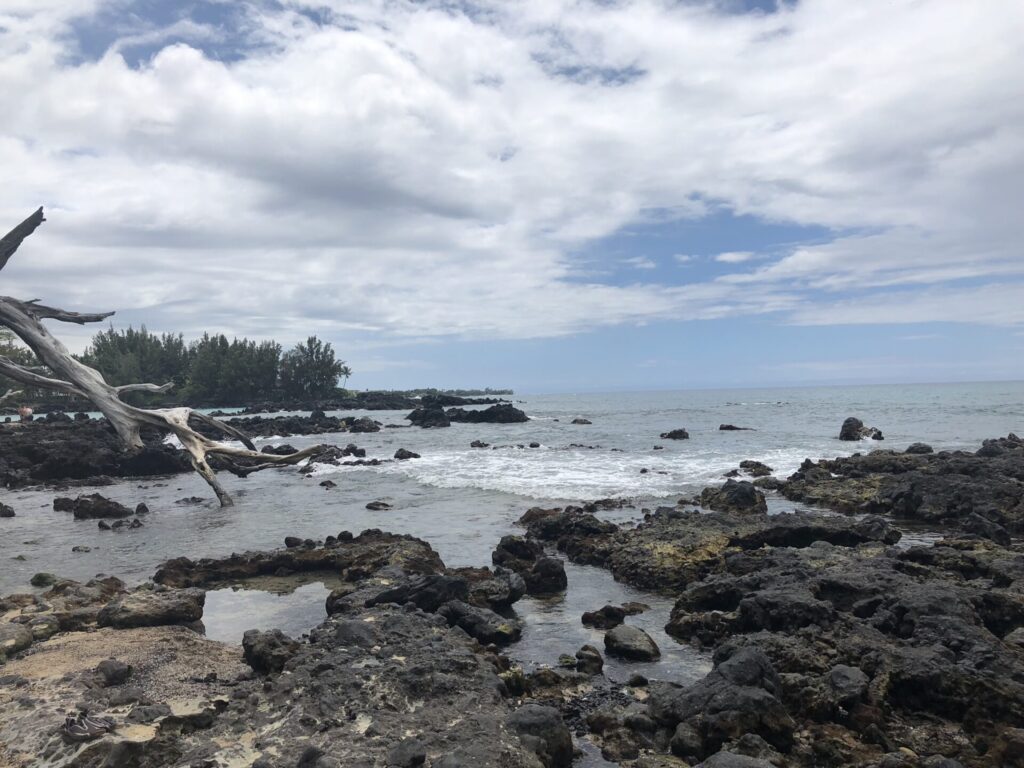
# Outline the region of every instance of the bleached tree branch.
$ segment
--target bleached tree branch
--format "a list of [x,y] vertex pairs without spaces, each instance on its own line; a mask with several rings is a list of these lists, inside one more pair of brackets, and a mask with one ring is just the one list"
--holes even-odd
[[[36,300],[26,301],[0,296],[0,325],[13,331],[35,354],[54,377],[45,376],[0,356],[0,374],[25,384],[87,398],[103,413],[128,449],[143,449],[140,431],[146,426],[168,431],[175,435],[188,453],[193,467],[213,489],[222,506],[232,505],[232,499],[220,483],[206,459],[211,455],[223,457],[229,470],[241,476],[274,466],[296,464],[323,451],[324,446],[315,446],[284,456],[258,453],[250,439],[240,431],[211,417],[188,408],[146,409],[129,405],[120,399],[121,394],[134,391],[165,392],[173,385],[137,384],[110,386],[98,371],[74,358],[64,345],[50,333],[41,321],[49,319],[80,324],[102,321],[115,313],[78,313],[42,305]],[[19,246],[45,220],[41,208],[0,240],[0,271],[4,268]],[[193,428],[190,423],[203,425],[241,441],[246,448],[240,448],[208,438]]]

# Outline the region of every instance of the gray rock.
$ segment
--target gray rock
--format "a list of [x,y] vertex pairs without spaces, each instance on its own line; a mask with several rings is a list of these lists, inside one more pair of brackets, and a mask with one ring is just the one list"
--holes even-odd
[[845,665],[836,665],[829,672],[829,685],[837,700],[842,706],[847,707],[859,701],[866,693],[869,682],[868,676],[859,668]]
[[111,686],[120,685],[127,681],[130,675],[132,670],[131,666],[119,660],[111,658],[102,661],[96,666],[96,671],[101,677],[105,686]]
[[34,640],[32,631],[27,627],[23,625],[10,623],[0,623],[0,659],[6,656],[8,657],[30,646]]
[[412,602],[423,611],[434,612],[442,605],[453,600],[465,600],[468,595],[468,584],[464,579],[437,574],[431,574],[414,578],[383,591],[365,602],[367,607],[387,603],[395,603],[401,605]]
[[30,580],[30,585],[37,587],[45,587],[54,585],[57,581],[57,578],[54,574],[46,572],[40,572],[33,575]]
[[140,589],[116,599],[103,608],[99,613],[97,620],[99,626],[110,626],[120,629],[194,623],[202,618],[205,601],[205,590],[189,588],[176,590],[156,591]]
[[424,764],[426,760],[426,750],[422,742],[415,738],[411,737],[402,740],[388,751],[386,761],[388,768],[413,768]]
[[908,446],[904,453],[913,454],[929,454],[933,453],[933,449],[930,445],[920,442],[916,442]]
[[629,660],[640,661],[651,661],[660,658],[660,650],[652,638],[645,632],[638,628],[623,624],[610,630],[605,634],[604,642],[607,653]]
[[552,707],[526,703],[508,717],[508,727],[519,735],[521,742],[538,756],[546,768],[567,768],[572,764],[573,750],[572,738],[558,711]]
[[770,761],[725,751],[721,751],[699,764],[696,768],[776,768]]
[[706,488],[701,492],[700,501],[702,506],[721,512],[762,513],[767,513],[767,504],[764,496],[751,482],[728,479],[724,485],[717,489]]
[[526,585],[527,593],[531,595],[542,595],[561,593],[567,588],[567,577],[563,563],[559,558],[551,557],[541,557],[533,565],[530,570],[522,574]]
[[590,645],[584,645],[575,654],[576,661],[575,666],[576,670],[581,673],[591,675],[596,675],[602,673],[604,661],[598,649]]
[[610,605],[606,605],[596,611],[586,612],[582,614],[581,621],[586,626],[592,626],[599,629],[610,629],[623,623],[626,615],[626,611],[622,607]]
[[242,642],[244,659],[254,671],[265,674],[279,672],[283,669],[288,660],[298,652],[300,644],[291,639],[278,629],[267,631],[261,631],[253,629],[244,633]]
[[457,599],[447,603],[438,610],[438,614],[444,617],[451,626],[458,626],[483,644],[507,645],[518,640],[521,634],[521,626],[517,620],[505,618],[487,608],[472,606]]
[[0,518],[11,518],[15,517],[15,513],[14,509],[10,506],[1,502],[0,503]]

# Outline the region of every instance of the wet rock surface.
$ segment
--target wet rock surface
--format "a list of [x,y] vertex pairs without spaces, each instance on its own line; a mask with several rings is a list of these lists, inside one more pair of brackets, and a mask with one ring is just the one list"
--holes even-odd
[[[645,714],[657,725],[647,732],[625,725],[633,704],[616,704],[590,727],[606,759],[621,761],[652,752],[669,753],[691,765],[882,766],[990,766],[1019,764],[1014,739],[1024,717],[1024,551],[1011,537],[953,533],[931,546],[895,547],[901,536],[893,515],[844,516],[805,512],[775,515],[755,511],[701,512],[679,506],[658,508],[636,526],[611,526],[578,507],[524,515],[528,538],[557,547],[576,562],[605,566],[621,581],[674,596],[676,602],[665,630],[680,641],[715,650],[715,668],[704,681],[686,688],[652,681]],[[874,496],[883,483],[911,472],[920,497],[935,503],[957,487],[962,501],[975,489],[979,503],[1002,498],[1012,511],[1018,502],[1021,444],[1013,437],[987,443],[978,454],[880,453],[806,465],[838,476],[819,479],[837,494],[868,488]],[[788,482],[807,483],[804,470]]]
[[143,436],[146,446],[139,451],[124,451],[117,436],[105,420],[36,421],[23,423],[0,424],[0,487],[19,488],[35,484],[105,477],[127,477],[168,475],[192,470],[184,452],[162,444],[162,434],[144,429]]
[[[958,451],[926,452],[921,448],[906,452],[882,451],[831,460],[807,461],[780,486],[781,493],[789,499],[823,506],[843,512],[884,514],[931,523],[962,526],[973,514],[1011,533],[1024,533],[1024,441],[1012,434],[1005,438],[988,440],[975,452]],[[989,537],[1002,535],[993,527],[988,534],[978,525],[972,533]]]
[[[189,568],[179,560],[162,569],[167,580],[209,583],[262,572],[288,557],[297,565],[332,565],[348,584],[335,597],[332,614],[301,643],[276,631],[247,631],[241,647],[210,642],[186,627],[101,628],[61,635],[33,645],[28,627],[12,621],[0,621],[0,640],[10,656],[0,680],[0,762],[22,766],[37,765],[41,754],[53,765],[210,766],[497,766],[516,768],[571,765],[572,738],[557,708],[526,702],[512,695],[501,676],[509,664],[480,643],[498,640],[509,620],[488,609],[450,598],[431,611],[416,607],[416,597],[430,609],[441,599],[469,593],[465,579],[445,575],[443,564],[423,541],[377,532],[348,538],[332,549],[320,546],[250,554],[243,559],[197,561]],[[202,591],[192,588],[144,588],[125,593],[118,584],[85,586],[63,581],[63,595],[78,594],[90,605],[94,621],[112,604],[120,610],[137,595],[184,599]],[[115,731],[83,744],[63,742],[57,728],[73,702],[117,723]],[[30,611],[38,604],[32,595],[4,598],[3,609]],[[62,596],[55,591],[41,598],[56,603]],[[409,587],[400,595],[396,584]]]

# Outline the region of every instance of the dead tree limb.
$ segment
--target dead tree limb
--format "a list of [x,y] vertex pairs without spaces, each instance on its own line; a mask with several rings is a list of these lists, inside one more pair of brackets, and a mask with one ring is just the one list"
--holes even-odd
[[[218,480],[206,459],[212,455],[222,457],[228,470],[243,477],[253,472],[275,466],[296,464],[323,451],[323,446],[316,446],[283,456],[259,453],[250,439],[242,432],[209,416],[187,408],[144,409],[122,402],[121,395],[128,392],[162,393],[172,389],[173,383],[161,384],[140,383],[117,386],[109,385],[98,371],[75,359],[64,345],[47,330],[42,321],[46,319],[81,324],[103,321],[115,312],[89,313],[73,312],[40,304],[38,299],[26,301],[0,295],[0,326],[10,329],[30,348],[45,368],[27,368],[0,355],[0,374],[26,385],[48,389],[88,399],[108,420],[128,450],[137,450],[144,447],[139,431],[147,426],[172,433],[190,455],[192,466],[212,488],[222,506],[231,506],[232,500]],[[39,209],[0,240],[0,271],[4,268],[24,240],[44,221],[43,208]],[[190,423],[204,425],[242,442],[244,449],[208,438],[193,429]],[[44,376],[39,370],[53,374]]]
[[19,390],[9,389],[6,393],[0,396],[0,403],[6,400],[14,397],[22,393],[24,390]]

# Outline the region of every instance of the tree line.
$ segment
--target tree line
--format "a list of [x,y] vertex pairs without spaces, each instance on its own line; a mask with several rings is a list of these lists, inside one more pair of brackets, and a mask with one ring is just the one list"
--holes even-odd
[[[169,394],[158,396],[136,393],[126,396],[138,402],[166,401],[200,405],[232,405],[263,400],[288,399],[292,400],[313,399],[336,395],[339,379],[346,383],[352,372],[344,360],[337,359],[332,345],[312,336],[286,351],[275,341],[256,341],[206,333],[199,339],[186,344],[182,334],[153,334],[144,327],[116,330],[112,327],[96,334],[79,359],[102,373],[109,384],[116,385],[143,382],[159,383],[174,382],[175,387]],[[13,335],[0,335],[0,353],[22,364],[33,364],[35,358],[30,351],[19,345]],[[55,400],[52,392],[25,391],[20,400]],[[0,396],[9,388],[26,389],[0,377]]]

